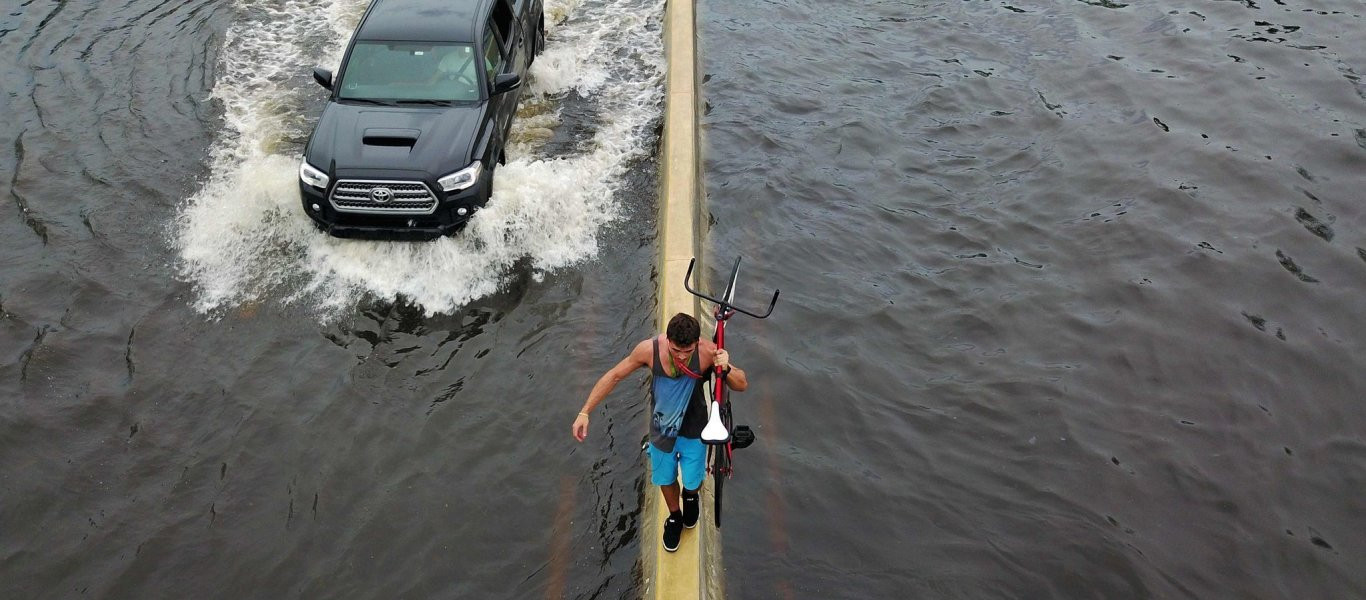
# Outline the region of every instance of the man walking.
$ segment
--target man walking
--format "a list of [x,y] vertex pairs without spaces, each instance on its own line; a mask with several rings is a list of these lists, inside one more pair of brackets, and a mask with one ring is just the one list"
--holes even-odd
[[[668,552],[677,550],[683,528],[693,528],[700,518],[700,502],[698,493],[705,477],[706,447],[699,438],[708,418],[706,402],[700,382],[713,366],[721,367],[725,384],[733,391],[744,391],[748,386],[744,371],[730,364],[727,351],[717,348],[713,342],[700,340],[700,323],[690,315],[679,313],[669,321],[664,335],[658,335],[637,344],[630,354],[597,381],[572,426],[574,438],[581,443],[588,434],[589,414],[614,388],[619,382],[638,368],[648,368],[652,375],[650,388],[651,410],[649,453],[652,471],[652,484],[659,485],[670,514],[664,524],[663,545]],[[681,503],[678,475],[681,466],[682,476]]]

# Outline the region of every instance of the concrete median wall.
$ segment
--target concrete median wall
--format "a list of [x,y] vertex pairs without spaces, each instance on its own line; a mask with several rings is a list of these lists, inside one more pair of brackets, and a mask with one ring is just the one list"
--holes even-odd
[[[705,232],[705,188],[702,181],[700,117],[700,67],[694,0],[668,0],[664,28],[667,63],[665,117],[661,157],[661,186],[659,222],[660,252],[657,285],[658,308],[657,322],[660,329],[677,312],[691,313],[707,325],[710,316],[700,312],[700,302],[684,290],[683,283],[690,259],[697,258],[699,271],[703,263],[702,239]],[[712,511],[712,484],[710,476],[703,487],[702,518],[695,529],[685,531],[677,552],[665,552],[661,545],[662,525],[669,514],[657,487],[647,483],[641,523],[645,598],[663,600],[721,599],[725,592],[722,578],[720,532],[715,526]]]

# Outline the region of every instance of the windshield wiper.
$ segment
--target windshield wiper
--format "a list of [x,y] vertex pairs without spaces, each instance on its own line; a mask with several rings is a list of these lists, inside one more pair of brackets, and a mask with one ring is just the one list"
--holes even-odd
[[423,99],[401,99],[396,102],[402,104],[417,104],[441,106],[451,106],[453,102],[445,100]]
[[344,97],[339,100],[353,102],[364,103],[385,106],[394,106],[396,105],[392,102],[381,100],[365,98],[346,98]]

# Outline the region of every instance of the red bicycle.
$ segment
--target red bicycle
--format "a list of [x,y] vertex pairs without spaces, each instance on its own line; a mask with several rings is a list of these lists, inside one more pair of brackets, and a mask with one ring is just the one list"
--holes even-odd
[[[723,374],[719,367],[714,367],[710,380],[714,398],[708,407],[709,421],[702,433],[702,441],[710,446],[710,471],[715,479],[714,502],[715,523],[718,529],[721,525],[723,484],[732,474],[733,450],[747,447],[755,441],[755,435],[748,426],[734,426],[731,406],[727,399],[727,388],[722,380]],[[713,340],[718,349],[723,349],[725,328],[728,319],[738,313],[760,319],[766,318],[774,311],[780,290],[775,290],[767,310],[762,315],[736,307],[733,303],[741,258],[737,256],[723,295],[718,299],[693,289],[689,284],[696,259],[691,259],[683,285],[689,293],[716,304],[714,315],[716,322],[716,329]]]

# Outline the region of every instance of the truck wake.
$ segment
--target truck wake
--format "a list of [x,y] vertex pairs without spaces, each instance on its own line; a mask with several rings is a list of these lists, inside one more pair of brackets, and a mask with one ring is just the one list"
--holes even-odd
[[[311,67],[336,68],[350,34],[367,3],[362,0],[294,0],[281,4],[260,0],[240,0],[241,17],[225,39],[213,94],[223,107],[225,128],[211,156],[211,176],[183,206],[171,225],[170,237],[180,257],[179,274],[196,289],[195,308],[210,315],[245,303],[276,302],[302,306],[326,319],[348,310],[365,298],[412,302],[430,313],[446,313],[500,289],[514,264],[526,260],[540,274],[594,257],[603,227],[622,215],[616,194],[631,163],[647,155],[662,106],[663,51],[658,27],[663,5],[657,0],[546,0],[547,48],[535,61],[507,151],[508,163],[498,168],[491,200],[460,234],[432,242],[357,241],[331,238],[316,229],[300,207],[296,177],[303,144],[325,93],[310,80]],[[548,144],[565,120],[589,131],[570,146]]]

